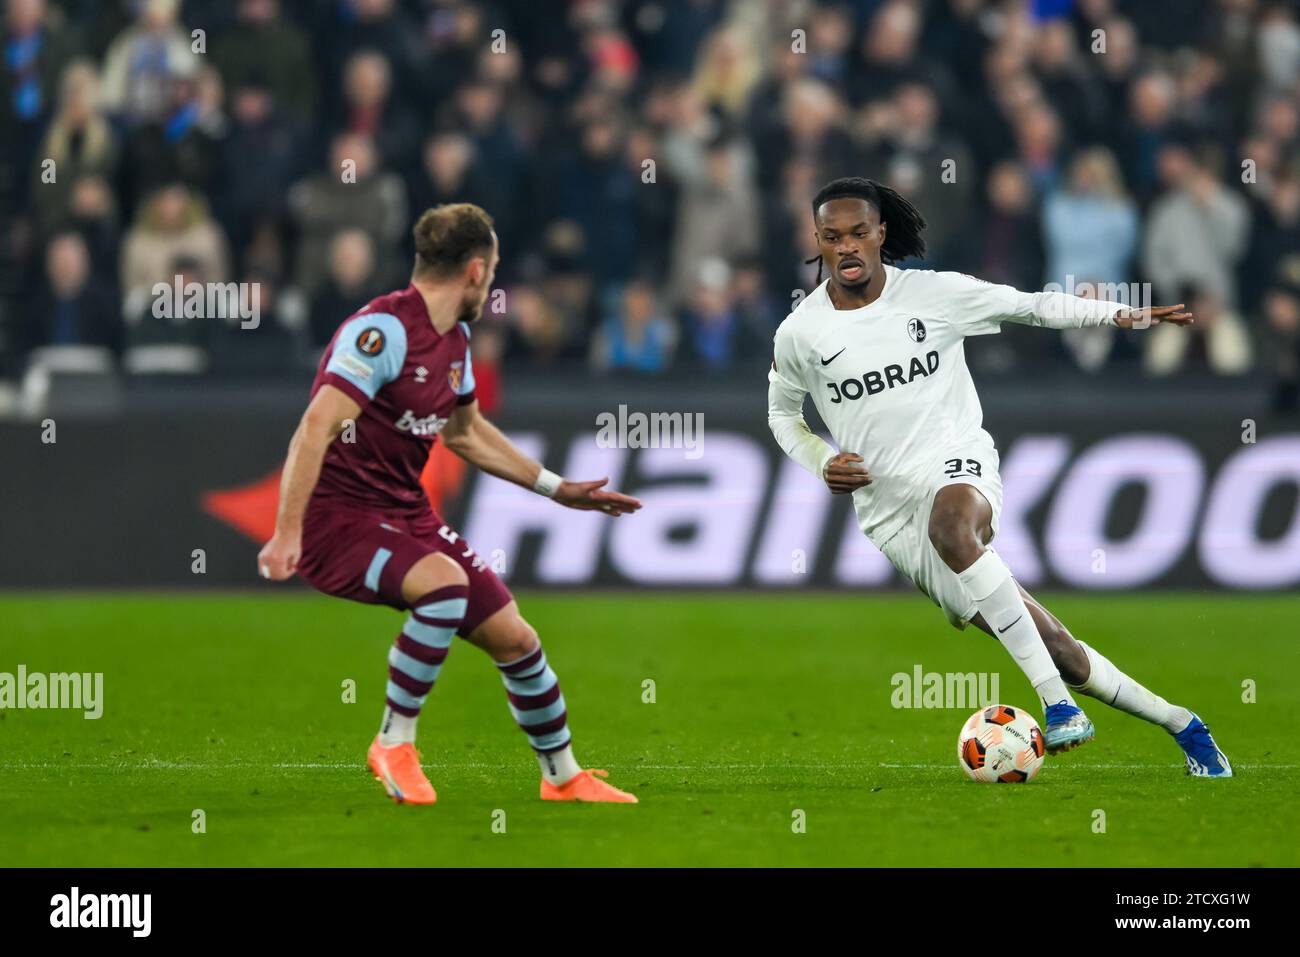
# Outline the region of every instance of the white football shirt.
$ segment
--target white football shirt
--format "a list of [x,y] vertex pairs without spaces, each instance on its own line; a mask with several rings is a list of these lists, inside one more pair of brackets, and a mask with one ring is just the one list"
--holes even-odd
[[803,398],[809,394],[840,450],[860,454],[874,481],[853,494],[861,529],[879,545],[905,525],[918,496],[926,492],[946,451],[982,438],[993,443],[982,425],[982,409],[965,361],[963,342],[967,336],[998,333],[1002,320],[1064,328],[1106,323],[1124,304],[1089,300],[1061,293],[1025,293],[1008,286],[991,284],[961,273],[901,269],[884,264],[885,284],[877,301],[852,311],[835,309],[823,281],[782,323],[775,334],[774,366],[769,375],[769,425],[785,451],[820,478],[824,466],[835,451],[810,434],[802,417]]

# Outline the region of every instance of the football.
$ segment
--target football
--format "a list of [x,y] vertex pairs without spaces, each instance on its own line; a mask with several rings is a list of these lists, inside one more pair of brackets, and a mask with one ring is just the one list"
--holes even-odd
[[959,764],[973,781],[988,783],[1027,783],[1035,777],[1044,760],[1045,744],[1039,725],[1030,713],[1020,708],[998,704],[981,709],[970,716],[960,731],[957,749]]

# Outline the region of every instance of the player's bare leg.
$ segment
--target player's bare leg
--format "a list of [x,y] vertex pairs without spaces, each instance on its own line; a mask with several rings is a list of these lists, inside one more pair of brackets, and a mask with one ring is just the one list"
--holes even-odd
[[398,803],[433,804],[437,794],[424,774],[414,745],[418,715],[438,675],[455,634],[465,616],[468,597],[468,579],[464,570],[445,554],[431,553],[415,563],[402,580],[402,597],[412,612],[389,652],[389,676],[386,705],[380,730],[369,750],[367,763],[387,792]]
[[582,769],[573,754],[566,707],[556,675],[548,663],[536,631],[520,614],[516,602],[512,601],[481,623],[466,639],[487,653],[497,665],[504,683],[511,712],[537,755],[542,772],[541,797],[545,800],[627,803],[638,803],[634,796],[602,781],[607,771]]
[[955,572],[974,599],[980,617],[994,626],[992,632],[1014,658],[1039,695],[1046,713],[1044,739],[1049,752],[1068,750],[1093,739],[1094,727],[1073,700],[1008,567],[994,551],[986,547],[992,536],[992,508],[982,493],[972,485],[956,484],[942,487],[934,497],[927,534],[942,560]]
[[[1171,704],[1119,670],[1113,663],[1090,646],[1076,639],[1055,616],[1021,587],[1021,594],[1040,634],[1064,680],[1071,688],[1127,713],[1164,728],[1182,748],[1187,759],[1188,773],[1208,777],[1232,777],[1231,766],[1214,741],[1207,726],[1189,709]],[[984,620],[979,616],[971,622],[990,634],[994,634]]]

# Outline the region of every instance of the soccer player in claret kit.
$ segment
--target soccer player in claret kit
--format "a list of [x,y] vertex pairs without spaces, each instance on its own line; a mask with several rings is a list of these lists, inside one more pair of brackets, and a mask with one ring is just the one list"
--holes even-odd
[[437,799],[414,746],[417,718],[457,634],[490,654],[500,671],[512,713],[540,759],[542,799],[634,803],[637,798],[605,782],[606,772],[581,769],[573,755],[564,697],[535,632],[521,616],[510,592],[486,562],[433,511],[419,479],[433,444],[440,435],[448,448],[485,472],[553,498],[560,505],[618,516],[640,509],[638,500],[603,488],[607,480],[568,482],[525,455],[479,413],[469,346],[471,325],[480,318],[498,263],[498,244],[491,217],[476,205],[454,204],[427,210],[414,227],[416,258],[410,286],[375,299],[341,324],[322,357],[307,408],[290,443],[281,483],[275,533],[257,557],[261,576],[279,581],[299,572],[314,588],[333,596],[410,611],[388,657],[387,699],[379,733],[369,748],[368,765],[390,796],[399,803],[432,804]]
[[[938,605],[956,628],[972,623],[1001,642],[1031,681],[1045,709],[1045,747],[1053,753],[1077,747],[1094,738],[1094,726],[1072,697],[1069,688],[1166,729],[1182,749],[1190,775],[1230,778],[1232,767],[1199,717],[1147,690],[1092,647],[1074,638],[1064,625],[1020,587],[990,544],[997,532],[1002,499],[998,452],[982,423],[982,411],[963,355],[964,338],[998,332],[1003,321],[1060,329],[1108,324],[1123,328],[1166,322],[1181,326],[1193,321],[1182,305],[1145,309],[1051,292],[1027,293],[953,272],[897,269],[892,263],[924,253],[924,220],[913,205],[888,187],[864,178],[845,178],[826,184],[811,203],[820,261],[830,274],[782,323],[775,336],[773,365],[769,375],[769,426],[784,451],[838,494],[851,494],[860,528],[892,564]],[[803,401],[810,393],[840,452],[812,433],[803,417]]]

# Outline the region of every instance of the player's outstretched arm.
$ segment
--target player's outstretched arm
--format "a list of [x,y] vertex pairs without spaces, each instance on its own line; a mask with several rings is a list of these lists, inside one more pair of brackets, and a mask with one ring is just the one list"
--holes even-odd
[[544,469],[542,465],[525,454],[479,411],[478,402],[474,401],[458,407],[441,433],[442,439],[450,450],[487,473],[554,498],[560,504],[580,510],[600,510],[614,517],[641,509],[641,502],[629,496],[602,488],[608,483],[608,478],[578,482],[565,480]]
[[282,474],[275,532],[271,540],[265,544],[258,557],[259,575],[272,580],[285,580],[295,573],[300,558],[303,516],[320,474],[322,463],[328,446],[341,433],[347,422],[355,420],[361,407],[348,395],[331,385],[323,385],[316,393],[303,415],[291,440]]
[[1109,325],[1127,329],[1143,329],[1163,323],[1186,326],[1195,320],[1184,304],[1144,308],[1131,307],[1119,302],[1082,297],[1061,291],[1023,292],[1010,286],[993,284],[962,273],[936,273],[937,294],[943,299],[965,335],[980,335],[997,331],[1000,323],[1007,321],[1059,330]]

